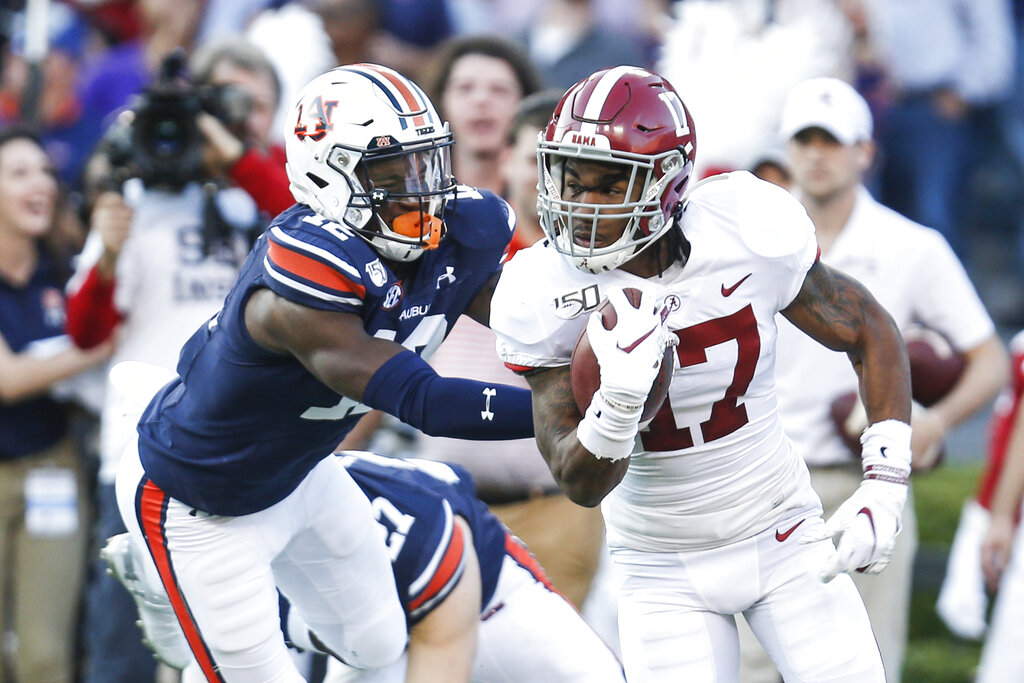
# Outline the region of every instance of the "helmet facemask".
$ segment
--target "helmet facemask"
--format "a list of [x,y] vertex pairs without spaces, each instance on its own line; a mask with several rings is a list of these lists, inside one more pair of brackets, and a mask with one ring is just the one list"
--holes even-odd
[[[538,153],[538,169],[541,179],[538,203],[542,227],[556,250],[570,258],[576,267],[594,273],[615,269],[641,252],[656,241],[672,224],[670,214],[674,206],[663,206],[666,186],[678,183],[688,177],[690,165],[678,149],[655,155],[645,155],[583,147],[576,144],[551,143],[540,139]],[[612,174],[621,169],[620,179],[625,180],[624,200],[617,203],[587,203],[573,199],[573,164],[602,164]],[[625,223],[620,237],[608,245],[598,246],[601,221],[624,219]]]
[[425,143],[401,145],[380,150],[357,150],[336,146],[328,155],[327,164],[345,176],[351,187],[351,194],[343,220],[370,243],[386,259],[397,261],[410,261],[437,247],[445,232],[444,211],[455,190],[455,181],[451,174],[450,147],[452,139],[448,136]]

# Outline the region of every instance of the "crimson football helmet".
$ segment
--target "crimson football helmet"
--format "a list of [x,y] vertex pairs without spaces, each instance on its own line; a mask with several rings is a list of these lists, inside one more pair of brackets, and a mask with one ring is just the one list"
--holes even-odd
[[[554,247],[573,261],[577,268],[595,273],[614,269],[638,254],[675,225],[673,217],[680,204],[694,165],[696,140],[692,118],[674,88],[661,76],[637,67],[621,66],[598,71],[570,88],[559,102],[546,129],[539,135],[538,162],[540,178],[538,204],[543,229]],[[623,202],[614,204],[584,203],[563,198],[566,162],[572,160],[607,163],[624,166],[629,183]],[[595,247],[598,221],[604,218],[624,219],[629,218],[621,237],[608,246]],[[590,237],[584,246],[573,239],[573,228],[590,225]],[[638,199],[631,200],[639,186]]]
[[452,135],[421,88],[391,68],[370,64],[355,64],[335,68],[313,79],[301,92],[285,128],[286,169],[294,198],[327,218],[349,226],[369,242],[383,258],[408,262],[437,247],[444,233],[443,210],[455,189],[450,160]]

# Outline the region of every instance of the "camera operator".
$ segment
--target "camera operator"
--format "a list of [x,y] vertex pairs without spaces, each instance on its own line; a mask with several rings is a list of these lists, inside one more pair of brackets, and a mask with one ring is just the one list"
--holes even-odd
[[216,87],[236,88],[248,94],[250,109],[241,135],[236,135],[216,117],[204,112],[197,117],[198,126],[206,141],[205,157],[208,170],[225,174],[255,200],[259,208],[272,217],[294,204],[285,169],[284,146],[272,140],[273,125],[281,93],[281,85],[275,69],[259,48],[238,37],[207,45],[196,54],[191,62],[191,73],[195,81]]
[[[86,170],[86,190],[95,198],[90,218],[91,231],[69,288],[68,332],[85,349],[116,333],[116,348],[111,364],[128,360],[142,361],[174,371],[180,348],[191,332],[219,310],[256,235],[266,227],[254,198],[232,182],[233,170],[241,164],[275,166],[265,152],[270,116],[261,116],[263,110],[276,108],[273,72],[250,67],[234,58],[236,49],[222,46],[215,52],[196,54],[197,70],[208,80],[191,82],[181,76],[183,58],[175,54],[164,63],[160,77],[122,114],[102,142]],[[138,616],[130,595],[102,571],[98,560],[87,591],[84,625],[84,683],[153,682],[156,668],[135,624]],[[108,383],[101,421],[95,540],[100,546],[106,538],[124,530],[115,502],[114,477],[117,462],[135,426],[124,418],[123,395]],[[241,142],[241,153],[233,164],[202,131],[206,129]],[[247,183],[269,212],[281,209],[265,204],[272,192]]]

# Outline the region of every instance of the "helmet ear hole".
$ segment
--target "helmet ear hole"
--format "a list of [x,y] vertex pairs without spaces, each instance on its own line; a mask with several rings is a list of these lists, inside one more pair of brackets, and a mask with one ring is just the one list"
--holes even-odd
[[310,172],[308,172],[304,175],[308,178],[321,189],[325,188],[329,185],[328,181]]

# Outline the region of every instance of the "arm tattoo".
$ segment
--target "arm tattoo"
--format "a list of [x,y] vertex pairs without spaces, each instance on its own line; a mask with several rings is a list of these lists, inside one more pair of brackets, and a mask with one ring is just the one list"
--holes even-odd
[[569,365],[543,370],[528,375],[527,380],[533,393],[534,418],[536,438],[546,456],[548,451],[561,439],[573,433],[579,421],[582,417],[576,404],[571,387]]
[[785,309],[784,314],[798,327],[831,349],[839,351],[850,351],[870,319],[869,308],[874,304],[874,300],[864,287],[856,280],[819,262],[810,269],[796,299]]

